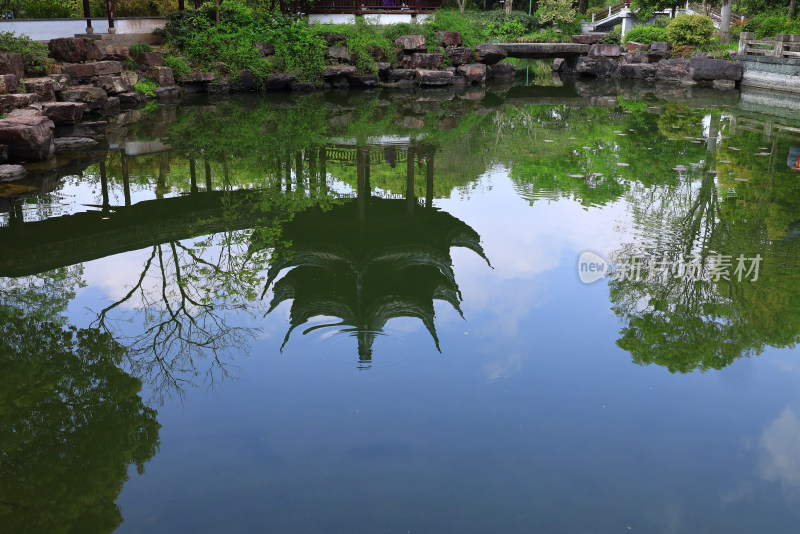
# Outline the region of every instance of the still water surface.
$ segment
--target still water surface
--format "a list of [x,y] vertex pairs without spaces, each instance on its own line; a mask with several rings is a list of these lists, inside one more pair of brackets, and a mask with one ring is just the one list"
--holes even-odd
[[[29,180],[0,186],[0,522],[1,532],[664,532],[795,532],[800,520],[800,322],[800,123],[778,111],[763,114],[722,93],[581,82],[558,87],[528,78],[528,84],[451,91],[375,92],[198,100],[126,113],[110,121],[106,148],[29,166]],[[586,285],[578,277],[578,256],[588,249],[607,259],[623,255],[713,266],[719,257],[760,257],[758,276],[608,276]]]

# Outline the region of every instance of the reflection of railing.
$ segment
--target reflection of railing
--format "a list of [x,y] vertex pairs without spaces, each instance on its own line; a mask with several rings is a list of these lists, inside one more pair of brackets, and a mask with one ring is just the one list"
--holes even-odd
[[741,32],[738,51],[738,55],[760,55],[779,58],[800,58],[800,35],[777,34],[774,40],[756,40],[753,32]]
[[368,155],[368,161],[371,164],[394,163],[404,163],[407,159],[407,151],[403,150],[399,147],[379,147],[372,149],[364,149],[337,147],[325,147],[327,161],[356,162],[358,157],[359,149]]
[[429,13],[441,8],[442,0],[318,0],[308,7],[307,12],[312,14],[331,13],[354,14],[363,13],[389,13],[406,14]]

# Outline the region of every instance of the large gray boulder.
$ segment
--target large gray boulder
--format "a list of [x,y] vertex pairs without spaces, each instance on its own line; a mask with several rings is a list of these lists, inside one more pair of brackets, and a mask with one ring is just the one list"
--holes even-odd
[[77,63],[87,61],[94,61],[100,59],[102,55],[95,40],[86,38],[58,38],[50,40],[48,44],[50,56],[59,61]]
[[445,71],[422,69],[415,69],[415,80],[417,84],[424,87],[445,86],[450,84],[454,75],[452,71]]
[[295,74],[283,73],[277,73],[268,75],[264,82],[264,88],[268,91],[284,91],[291,90],[291,84],[297,81],[297,77]]
[[54,123],[47,117],[37,116],[39,117],[24,117],[4,119],[0,120],[0,143],[9,146],[9,161],[42,161],[50,158],[54,152],[54,141],[53,135]]
[[441,54],[415,53],[411,55],[410,68],[413,69],[438,69],[441,65],[443,59]]
[[56,92],[62,89],[61,85],[53,79],[49,77],[41,77],[39,78],[27,78],[23,80],[27,91],[37,94],[39,102],[52,102],[56,100]]
[[25,108],[38,101],[38,95],[31,93],[14,93],[12,94],[4,94],[0,95],[0,114],[6,114],[13,110],[20,108]]
[[656,75],[658,78],[671,80],[681,80],[689,77],[689,67],[690,59],[677,58],[675,59],[665,59],[658,62],[657,67]]
[[0,77],[0,94],[5,94],[14,93],[18,90],[19,82],[18,78],[12,74],[2,74]]
[[424,35],[404,35],[396,38],[394,42],[396,46],[404,51],[405,53],[410,54],[414,52],[426,52],[426,44]]
[[491,80],[512,80],[516,77],[517,67],[511,63],[505,62],[500,62],[495,64],[487,66],[487,77]]
[[104,108],[108,102],[108,97],[105,91],[101,88],[90,86],[72,86],[62,90],[59,96],[61,101],[66,102],[71,102],[84,103],[90,111],[95,111]]
[[481,84],[487,79],[487,67],[485,64],[478,63],[472,64],[462,65],[456,68],[456,75],[462,77],[467,84]]
[[0,53],[0,74],[13,74],[19,80],[23,78],[25,74],[24,67],[24,60],[21,54],[17,53]]
[[45,115],[57,125],[66,124],[74,124],[80,121],[87,107],[85,103],[79,102],[50,102],[42,105],[42,109]]
[[481,43],[476,46],[474,54],[475,54],[475,61],[481,63],[492,65],[501,61],[507,57],[507,53],[505,49],[488,43]]
[[693,80],[702,81],[727,80],[736,82],[742,80],[743,69],[742,65],[734,62],[698,57],[689,60],[689,74]]
[[472,48],[462,47],[455,47],[451,48],[448,48],[445,53],[451,61],[452,65],[457,67],[461,65],[469,63],[470,59],[474,52]]
[[357,66],[347,65],[340,65],[336,66],[329,66],[325,68],[322,75],[326,78],[341,76],[350,76],[356,74],[357,70]]
[[610,57],[581,57],[576,67],[576,73],[598,77],[607,77],[616,75],[619,65],[618,58]]
[[438,31],[435,35],[439,45],[446,48],[455,47],[461,46],[462,42],[462,37],[460,32],[454,31]]
[[613,44],[595,44],[590,47],[588,55],[591,57],[619,57],[622,53],[624,49],[621,46]]
[[628,63],[619,64],[618,76],[630,78],[651,78],[655,77],[657,69],[657,65],[648,63],[638,63],[632,64]]
[[147,72],[151,79],[160,87],[169,87],[174,86],[175,83],[173,71],[170,67],[160,66],[152,66],[147,69]]

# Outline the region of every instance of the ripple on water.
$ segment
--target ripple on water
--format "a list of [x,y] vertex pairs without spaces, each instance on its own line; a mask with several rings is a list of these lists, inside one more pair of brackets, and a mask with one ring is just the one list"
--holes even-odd
[[[363,330],[331,326],[333,327],[312,331],[305,337],[313,337],[312,343],[317,347],[320,359],[327,364],[337,367],[345,367],[366,369],[376,367],[393,367],[406,364],[409,360],[410,351],[404,338],[391,332]],[[374,346],[380,344],[380,351]]]

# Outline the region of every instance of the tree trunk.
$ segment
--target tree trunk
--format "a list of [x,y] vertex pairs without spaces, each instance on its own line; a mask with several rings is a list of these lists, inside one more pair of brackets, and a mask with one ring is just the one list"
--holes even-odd
[[577,8],[577,12],[581,14],[586,14],[588,7],[588,0],[579,0]]
[[215,9],[216,19],[216,23],[219,24],[220,20],[220,0],[215,0]]
[[465,9],[465,4],[466,0],[457,0],[457,2],[459,9],[460,13],[463,14]]
[[796,15],[796,0],[791,0],[789,5],[789,9],[788,14],[789,19],[794,19]]
[[723,0],[721,11],[720,34],[720,44],[727,45],[730,41],[730,24],[732,4],[732,0]]
[[505,10],[506,14],[510,14],[512,10],[513,6],[513,0],[506,0],[505,3]]

